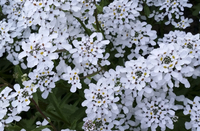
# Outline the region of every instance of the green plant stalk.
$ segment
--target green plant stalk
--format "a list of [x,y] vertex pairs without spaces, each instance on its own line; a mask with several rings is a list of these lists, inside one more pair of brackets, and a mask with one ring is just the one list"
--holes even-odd
[[33,98],[31,98],[31,102],[33,102],[33,104],[34,104],[36,108],[45,119],[49,122],[52,127],[54,131],[58,131],[57,130],[53,124],[52,124],[51,120],[48,119],[43,112],[42,112],[37,104]]
[[87,28],[79,18],[74,16],[74,18],[76,18],[85,30],[88,35],[90,36],[91,35],[91,31],[88,29]]
[[98,71],[88,75],[83,77],[80,77],[80,79],[85,79],[83,78],[91,77],[97,74],[103,70],[104,69],[102,69]]
[[[98,16],[97,7],[94,12],[96,24],[96,28],[99,33],[99,25],[100,27],[98,20]],[[96,5],[96,0],[92,1],[94,2],[94,5]]]
[[104,32],[104,31],[101,26],[99,26],[101,30],[101,32],[103,36],[104,39],[106,39]]
[[2,78],[0,76],[0,81],[5,85],[11,87],[9,88],[13,88],[13,85],[12,85],[6,81]]

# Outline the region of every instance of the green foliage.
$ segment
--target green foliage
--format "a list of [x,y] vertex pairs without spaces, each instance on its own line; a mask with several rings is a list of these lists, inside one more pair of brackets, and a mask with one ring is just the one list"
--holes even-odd
[[146,16],[149,16],[150,12],[151,13],[149,8],[148,5],[145,4],[144,7],[144,12]]
[[[85,112],[85,108],[81,106],[81,102],[83,101],[82,97],[77,93],[74,94],[64,88],[58,86],[62,85],[60,82],[57,87],[59,87],[54,89],[53,88],[53,92],[49,94],[48,98],[45,101],[41,96],[41,92],[39,92],[39,91],[34,94],[33,99],[37,102],[38,100],[38,105],[44,114],[49,117],[51,121],[58,129],[58,130],[68,128],[76,130],[82,130],[82,123],[83,125],[82,119],[86,116]],[[36,111],[36,116],[42,117],[40,112]],[[33,103],[32,106],[34,107]]]
[[15,80],[18,84],[22,85],[22,77],[23,73],[20,66],[18,65],[17,64],[14,68],[14,74]]
[[9,126],[5,128],[5,131],[19,131],[23,128],[17,125],[12,125],[10,124]]
[[98,11],[98,13],[102,13],[103,11],[103,7],[98,5],[96,5],[96,7]]
[[21,127],[22,127],[28,131],[30,131],[36,128],[36,123],[35,125],[37,117],[35,116],[30,117],[32,118],[27,119],[23,119],[17,124]]
[[200,3],[198,3],[198,4],[193,6],[194,9],[192,13],[193,16],[198,16],[200,9]]
[[99,5],[102,7],[109,5],[113,0],[101,0]]

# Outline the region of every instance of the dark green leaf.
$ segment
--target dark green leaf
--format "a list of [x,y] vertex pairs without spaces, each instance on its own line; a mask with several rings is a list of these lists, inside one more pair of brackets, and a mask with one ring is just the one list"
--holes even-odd
[[72,123],[72,124],[71,128],[74,129],[75,129],[75,127],[77,126],[77,122],[80,120],[81,122],[84,116],[85,117],[86,116],[85,112],[85,108],[81,107],[83,108],[78,108],[80,109],[76,110],[76,113],[75,111],[72,115],[71,113],[70,120]]
[[144,12],[146,16],[149,16],[150,12],[150,10],[148,6],[146,4],[144,7]]
[[32,131],[30,130],[35,129],[35,125],[36,119],[38,117],[33,117],[29,119],[22,119],[19,123],[19,125],[28,131]]
[[18,65],[17,64],[14,68],[14,76],[17,82],[17,83],[22,84],[22,80],[20,79],[22,79],[21,75],[22,77],[23,73],[20,66]]
[[47,128],[51,128],[51,126],[49,125],[45,125],[47,126],[41,126],[36,128],[30,131],[41,131],[43,129]]
[[98,11],[98,13],[102,13],[103,11],[103,7],[98,5],[96,5],[96,7]]
[[5,131],[19,131],[23,128],[17,125],[15,125],[13,126],[10,125],[5,127]]

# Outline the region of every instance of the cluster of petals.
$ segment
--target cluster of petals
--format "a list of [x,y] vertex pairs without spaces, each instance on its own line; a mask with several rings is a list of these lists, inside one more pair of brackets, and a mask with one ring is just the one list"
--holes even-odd
[[[105,78],[106,77],[102,77],[102,78],[98,80],[97,84],[91,83],[89,85],[89,89],[85,89],[85,92],[84,90],[86,100],[82,103],[82,106],[86,106],[88,108],[86,109],[87,117],[85,119],[94,121],[97,120],[101,121],[104,120],[104,125],[102,122],[101,125],[99,127],[95,127],[98,129],[96,130],[100,129],[108,124],[109,120],[108,122],[109,119],[112,120],[111,117],[115,114],[119,113],[119,111],[116,102],[118,102],[119,98],[114,96],[114,92],[120,89],[118,88],[120,87],[115,87],[109,84]],[[96,122],[97,124],[97,121]]]
[[197,96],[192,100],[186,98],[181,101],[185,100],[184,101],[184,107],[185,105],[183,113],[185,115],[190,115],[190,122],[185,122],[185,127],[187,130],[191,129],[192,131],[196,131],[200,130],[200,120],[199,116],[200,112],[200,97],[198,96]]
[[171,129],[173,129],[173,118],[175,118],[175,111],[178,110],[178,106],[177,106],[174,104],[175,100],[175,95],[170,95],[168,96],[167,97],[165,92],[156,92],[155,91],[154,96],[144,98],[144,99],[136,101],[138,102],[138,103],[136,107],[135,118],[141,121],[141,128],[144,129],[150,127],[152,131],[156,131],[157,126],[158,127],[161,127],[161,130],[165,130],[166,128],[167,127]]

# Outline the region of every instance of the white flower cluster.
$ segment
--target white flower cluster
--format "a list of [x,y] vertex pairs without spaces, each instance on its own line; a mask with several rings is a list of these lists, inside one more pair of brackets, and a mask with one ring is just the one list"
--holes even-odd
[[[154,17],[154,18],[156,21],[160,21],[165,20],[163,19],[167,16],[168,17],[168,21],[164,23],[167,24],[167,25],[170,23],[174,24],[173,23],[174,19],[178,19],[184,14],[183,11],[184,13],[184,8],[187,7],[189,8],[192,7],[192,4],[188,3],[188,0],[154,0],[156,1],[152,0],[147,0],[147,4],[150,6],[154,6],[159,7],[159,11],[158,12],[154,11],[153,13],[149,15],[149,18]],[[187,24],[188,24],[191,22],[189,21]],[[182,27],[183,28],[184,28],[183,24]],[[183,18],[180,19],[183,20]]]
[[[140,124],[142,129],[148,129],[150,126],[152,130],[156,130],[157,127],[161,127],[162,131],[166,129],[166,127],[173,129],[173,122],[176,121],[177,117],[175,114],[175,110],[181,109],[179,105],[175,105],[176,95],[172,93],[174,87],[179,87],[181,82],[186,88],[190,88],[190,84],[186,77],[195,77],[200,76],[199,68],[195,68],[198,65],[196,59],[200,57],[198,45],[199,45],[199,35],[193,35],[189,33],[177,32],[178,31],[166,34],[164,38],[160,40],[159,48],[153,50],[147,58],[140,57],[136,60],[127,61],[125,64],[125,67],[117,67],[115,71],[110,69],[109,72],[105,72],[103,76],[97,81],[97,85],[102,81],[101,79],[108,78],[104,82],[108,84],[113,86],[113,89],[117,88],[119,89],[113,92],[115,98],[120,98],[116,104],[119,111],[123,111],[122,114],[115,115],[113,114],[111,118],[115,128],[122,130],[128,129],[137,125]],[[96,105],[99,105],[98,102],[101,103],[103,101],[93,100],[94,104],[90,103],[90,105],[84,104],[87,101],[92,101],[93,94],[99,95],[93,88],[89,88],[90,91],[85,92],[87,100],[83,102],[85,107],[87,105],[87,120],[92,120],[96,122],[91,116],[96,116],[91,111],[95,109],[96,112]],[[108,105],[101,110],[109,109]],[[135,122],[129,119],[133,117],[135,118]],[[134,101],[138,104],[133,108]],[[94,113],[97,114],[102,112],[100,111]],[[105,123],[108,127],[110,124]],[[110,90],[106,88],[107,92]],[[96,85],[96,91],[98,88]],[[122,119],[126,119],[123,122]],[[96,125],[96,131],[98,127]],[[105,131],[105,128],[101,129]],[[120,121],[117,120],[120,118]],[[95,117],[98,118],[99,116]]]
[[161,127],[161,130],[166,130],[166,127],[173,129],[173,120],[176,116],[175,117],[175,112],[178,108],[178,106],[174,105],[175,97],[177,95],[170,95],[166,97],[166,93],[159,92],[155,92],[153,96],[149,98],[145,98],[141,101],[137,101],[138,103],[136,107],[136,110],[135,114],[136,119],[140,120],[141,124],[141,128],[144,129],[150,127],[152,131],[156,131],[157,126]]
[[[28,111],[30,102],[32,95],[39,88],[42,93],[42,98],[46,99],[59,80],[67,81],[71,86],[70,91],[73,93],[82,88],[83,80],[89,87],[84,89],[85,99],[82,104],[86,109],[87,116],[83,121],[85,122],[82,128],[86,131],[109,131],[114,129],[122,131],[127,130],[132,130],[137,131],[150,129],[154,131],[158,128],[164,130],[167,128],[173,129],[177,118],[176,111],[183,108],[175,103],[177,97],[173,92],[173,87],[179,87],[182,83],[186,88],[190,88],[190,84],[187,78],[191,77],[196,78],[200,76],[199,66],[200,64],[200,38],[199,34],[195,35],[181,31],[171,31],[156,43],[157,33],[152,30],[152,26],[141,20],[140,13],[143,9],[143,1],[135,0],[115,0],[107,6],[103,7],[102,12],[96,10],[97,3],[86,0],[7,0],[9,1],[2,0],[0,3],[4,14],[8,17],[0,22],[0,58],[5,52],[9,52],[7,58],[15,65],[20,64],[23,69],[32,68],[27,76],[22,82],[23,88],[16,84],[14,86],[14,91],[7,87],[1,91],[0,104],[1,104],[0,119],[0,129],[3,130],[5,125],[14,121],[18,121],[22,118],[16,115],[23,111]],[[193,21],[182,16],[185,7],[191,7],[187,0],[146,0],[147,5],[159,7],[160,11],[166,10],[162,13],[155,12],[148,17],[153,17],[158,21],[163,20],[166,15],[169,20],[166,24],[171,22],[175,27],[185,29]],[[195,97],[193,104],[188,98],[188,103],[185,103],[184,114],[191,114],[191,121],[185,125],[187,129],[200,130],[199,125],[199,97]],[[48,125],[47,121],[36,123],[40,126]],[[174,19],[178,19],[181,18],[181,22],[176,23]],[[70,129],[64,129],[61,131],[67,131]],[[44,129],[44,131],[48,131],[50,129]],[[101,12],[96,15],[97,11]]]
[[[112,3],[102,9],[104,14],[99,14],[98,16],[100,25],[103,30],[104,30],[105,36],[108,40],[109,38],[113,44],[113,46],[112,50],[117,50],[118,54],[115,54],[115,57],[122,57],[123,59],[125,52],[125,47],[127,47],[133,50],[133,51],[127,56],[130,61],[133,58],[137,58],[142,55],[143,56],[147,54],[151,51],[151,48],[147,45],[156,45],[155,41],[153,41],[157,38],[156,31],[151,30],[152,26],[148,24],[145,22],[141,22],[138,18],[140,15],[139,11],[142,11],[143,7],[140,2],[139,0],[130,1],[126,0],[114,0]],[[111,37],[111,35],[109,34],[111,34],[117,37]]]
[[6,126],[14,121],[20,121],[21,119],[21,117],[17,115],[19,114],[23,111],[28,111],[30,107],[29,108],[30,100],[32,97],[30,90],[27,88],[21,88],[19,84],[15,84],[13,88],[14,88],[14,90],[9,87],[6,87],[1,91],[0,96],[0,103],[1,107],[0,110],[0,130],[3,131],[5,126]]
[[185,124],[185,128],[188,129],[192,129],[192,131],[196,131],[200,130],[200,120],[199,116],[200,110],[199,104],[200,106],[200,97],[198,96],[196,96],[192,102],[191,100],[186,98],[185,100],[184,98],[184,103],[185,107],[183,112],[185,116],[186,115],[190,114],[190,116],[191,121],[190,122],[186,122]]
[[[103,77],[99,80],[98,80],[97,84],[90,83],[89,85],[89,89],[87,89],[84,91],[86,100],[82,103],[82,106],[86,106],[87,107],[86,112],[88,116],[87,119],[94,121],[95,121],[95,126],[96,130],[111,130],[113,127],[113,125],[111,117],[119,113],[116,103],[119,99],[118,97],[114,97],[114,92],[120,89],[118,88],[120,87],[115,87],[112,85],[110,85],[109,81],[105,80],[107,79]],[[89,128],[88,124],[84,127],[86,128]],[[87,124],[89,122],[87,120],[86,122]]]
[[[97,64],[99,58],[103,58],[103,54],[102,54],[105,50],[101,48],[109,43],[109,40],[103,40],[102,41],[103,37],[101,33],[93,33],[89,38],[82,36],[81,37],[81,41],[74,40],[73,43],[73,44],[75,48],[70,50],[70,53],[73,54],[72,57],[75,61],[75,63],[89,62],[94,65],[98,65]],[[96,39],[94,42],[95,37]]]

